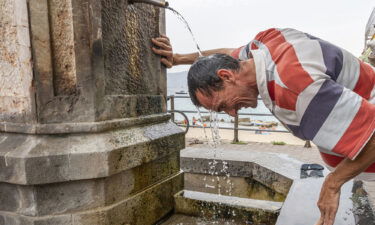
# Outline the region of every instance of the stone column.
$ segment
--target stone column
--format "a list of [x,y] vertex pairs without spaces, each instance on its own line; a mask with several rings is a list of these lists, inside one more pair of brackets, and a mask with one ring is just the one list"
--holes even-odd
[[159,58],[150,51],[151,45],[150,38],[164,32],[165,24],[163,10],[144,4],[129,5],[126,0],[0,0],[0,197],[0,225],[88,225],[153,224],[173,209],[173,194],[182,189],[182,179],[179,169],[179,152],[184,146],[184,136],[181,130],[169,121],[169,117],[166,113],[166,75]]

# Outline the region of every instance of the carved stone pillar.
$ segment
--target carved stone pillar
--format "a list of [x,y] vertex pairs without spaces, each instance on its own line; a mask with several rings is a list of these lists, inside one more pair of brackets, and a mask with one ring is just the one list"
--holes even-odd
[[182,189],[182,181],[179,169],[179,152],[184,146],[184,136],[181,130],[169,121],[169,117],[166,113],[166,74],[160,63],[160,59],[151,52],[151,37],[155,37],[164,32],[164,11],[149,5],[139,4],[130,5],[124,0],[0,0],[0,7],[0,201],[0,225],[107,225],[134,224],[145,225],[154,223],[173,209],[173,194]]

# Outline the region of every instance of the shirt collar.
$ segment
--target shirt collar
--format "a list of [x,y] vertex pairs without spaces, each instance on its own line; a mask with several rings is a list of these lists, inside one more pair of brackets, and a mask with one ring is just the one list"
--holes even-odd
[[255,67],[256,69],[256,80],[259,93],[266,107],[272,111],[273,107],[272,101],[269,95],[267,83],[265,60],[266,56],[264,52],[258,49],[259,50],[251,50],[252,55],[253,55]]

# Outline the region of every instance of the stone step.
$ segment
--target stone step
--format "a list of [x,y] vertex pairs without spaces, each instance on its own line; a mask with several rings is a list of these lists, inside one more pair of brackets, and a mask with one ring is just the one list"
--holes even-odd
[[174,214],[165,221],[155,225],[237,225],[242,223],[231,219],[225,219],[221,218],[213,219],[205,219],[198,217],[188,216],[180,214]]
[[204,174],[219,176],[239,177],[250,178],[283,195],[287,195],[294,179],[299,179],[300,175],[300,169],[303,162],[291,158],[284,154],[267,153],[252,151],[246,151],[229,149],[224,147],[218,147],[217,149],[199,148],[190,147],[182,150],[180,159],[181,163],[180,167],[185,173]]
[[[286,198],[282,205],[281,209],[278,213],[275,220],[265,224],[288,225],[315,224],[320,216],[320,212],[316,204],[319,198],[320,190],[325,178],[323,177],[315,177],[301,178],[301,166],[305,163],[295,159],[288,155],[281,153],[257,152],[257,145],[250,145],[245,149],[235,149],[231,146],[223,145],[215,149],[194,147],[185,149],[181,153],[181,167],[184,172],[185,189],[215,193],[219,190],[216,186],[220,185],[220,192],[224,194],[225,186],[225,182],[207,179],[206,177],[211,176],[218,178],[229,175],[230,182],[235,185],[239,185],[237,189],[230,186],[231,192],[239,197],[249,197],[242,194],[252,193],[248,187],[254,187],[250,185],[246,186],[248,180],[254,180],[274,191],[283,194]],[[348,181],[341,189],[340,201],[340,205],[336,214],[335,225],[375,225],[375,215],[370,205],[366,191],[363,189],[360,181]],[[193,200],[186,198],[184,203],[192,205],[194,203],[196,207],[201,209],[207,206],[216,205],[213,200],[208,205],[204,199]],[[230,219],[230,215],[226,215],[224,210],[217,213]],[[266,191],[260,191],[272,195],[261,195],[269,197],[275,196],[272,192]],[[324,177],[330,172],[325,168],[323,172]],[[195,216],[203,213],[199,212],[191,213],[191,215]],[[267,199],[263,198],[262,200],[275,201],[275,199]],[[208,190],[207,185],[213,190]],[[259,195],[259,189],[255,192]],[[200,201],[200,205],[194,202]]]
[[223,176],[215,176],[207,174],[188,173],[184,173],[184,189],[191,191],[203,192],[207,193],[245,198],[282,202],[286,199],[286,195],[279,193],[272,189],[251,178],[245,177]]
[[232,196],[219,195],[210,193],[185,190],[175,194],[175,212],[181,214],[205,218],[209,220],[220,218],[227,218],[240,221],[244,224],[247,223],[256,225],[261,224],[274,225],[276,221],[283,203],[270,201],[236,197]]

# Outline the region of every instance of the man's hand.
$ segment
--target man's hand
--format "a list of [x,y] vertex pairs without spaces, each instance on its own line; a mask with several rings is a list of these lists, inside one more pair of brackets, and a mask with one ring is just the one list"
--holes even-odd
[[340,192],[341,186],[348,181],[367,169],[369,166],[375,162],[375,135],[373,135],[359,154],[356,159],[352,160],[346,158],[341,162],[338,165],[334,171],[327,176],[323,185],[321,189],[320,197],[318,202],[318,206],[321,213],[321,217],[316,225],[333,225],[339,204]]
[[[190,65],[194,63],[199,57],[199,53],[197,52],[185,54],[181,54],[173,53],[173,50],[168,37],[164,35],[160,35],[162,36],[156,38],[152,38],[152,43],[159,48],[152,47],[153,52],[158,55],[162,56],[161,61],[167,68],[171,68],[172,66],[185,64],[186,65]],[[220,48],[218,49],[214,49],[210,50],[202,51],[203,56],[208,56],[214,54],[220,53],[222,54],[226,54],[230,55],[235,49],[231,48]]]
[[320,210],[321,214],[320,218],[316,225],[333,225],[335,220],[336,214],[339,206],[340,192],[341,186],[335,181],[333,176],[330,173],[326,178],[322,186],[320,195],[319,200],[317,204]]
[[161,60],[160,60],[167,68],[171,68],[174,64],[175,63],[173,51],[170,41],[168,37],[164,35],[160,35],[162,36],[156,38],[152,38],[152,43],[156,45],[160,49],[153,47],[152,48],[152,49],[154,53],[159,55],[162,56]]

